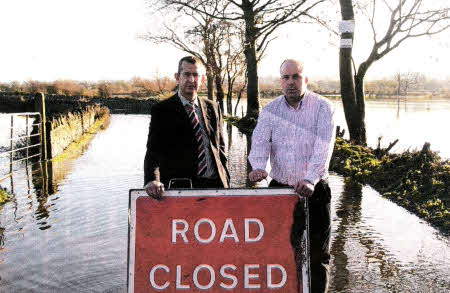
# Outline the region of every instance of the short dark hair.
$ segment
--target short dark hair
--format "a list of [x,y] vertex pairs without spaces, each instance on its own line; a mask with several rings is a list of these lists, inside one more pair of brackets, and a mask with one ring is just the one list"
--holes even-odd
[[182,58],[181,58],[178,65],[178,74],[180,74],[183,68],[182,67],[182,63],[185,62],[195,65],[199,65],[203,66],[203,64],[199,58],[192,56],[186,56]]

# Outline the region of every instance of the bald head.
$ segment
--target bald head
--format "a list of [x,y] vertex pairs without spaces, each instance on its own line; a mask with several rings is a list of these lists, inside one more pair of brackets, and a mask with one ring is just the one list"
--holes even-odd
[[287,60],[283,61],[280,67],[280,75],[282,74],[283,68],[287,66],[291,67],[292,66],[296,66],[299,71],[303,73],[304,71],[304,63],[300,61],[293,59],[285,59]]
[[308,79],[304,74],[304,65],[302,62],[292,59],[287,59],[281,64],[280,69],[280,79],[282,90],[287,102],[292,106],[296,107],[304,94],[306,90]]

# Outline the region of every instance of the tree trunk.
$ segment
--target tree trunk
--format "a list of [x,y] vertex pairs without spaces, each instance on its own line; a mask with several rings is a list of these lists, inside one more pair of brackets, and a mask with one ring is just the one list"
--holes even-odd
[[246,59],[247,69],[247,77],[248,81],[247,88],[247,111],[246,118],[251,118],[249,117],[257,118],[259,114],[260,108],[259,93],[258,70],[258,61],[256,47],[257,34],[257,30],[255,20],[255,14],[253,10],[253,4],[247,0],[243,0],[242,2],[245,21],[246,25],[245,34],[245,43],[244,54]]
[[[240,93],[239,91],[235,106],[234,112],[236,117],[237,117],[237,109],[240,102],[243,91],[244,90],[240,90]],[[241,118],[243,118],[242,116]]]
[[365,108],[364,85],[364,75],[360,76],[358,73],[355,77],[356,102],[357,103],[356,118],[354,122],[353,133],[350,130],[350,139],[356,143],[362,145],[366,145],[367,140],[366,137],[365,114]]
[[259,93],[258,68],[257,59],[255,47],[250,45],[246,46],[251,47],[245,49],[245,53],[247,65],[247,76],[248,80],[247,91],[247,112],[246,117],[258,117],[260,108]]
[[209,100],[213,100],[214,94],[214,78],[212,73],[211,70],[207,70],[206,74],[207,80],[207,92],[208,98]]
[[233,87],[234,82],[233,81],[229,75],[228,74],[228,79],[227,77],[228,83],[228,90],[226,99],[227,109],[227,114],[231,116],[233,116],[232,105]]
[[228,92],[227,95],[226,99],[227,109],[227,114],[232,116],[233,115],[232,108],[232,92]]
[[[363,82],[365,71],[355,75],[355,80],[353,79],[352,60],[352,47],[348,48],[340,47],[340,74],[341,98],[343,102],[344,112],[351,140],[356,143],[362,145],[366,144],[366,132],[364,120],[365,114],[364,91],[364,86]],[[342,20],[354,20],[354,16],[352,0],[340,0]],[[341,39],[351,39],[353,44],[353,32],[341,33]]]
[[216,100],[219,105],[222,112],[223,114],[224,110],[224,106],[223,102],[224,98],[223,84],[222,79],[220,72],[219,73],[215,73],[216,94]]

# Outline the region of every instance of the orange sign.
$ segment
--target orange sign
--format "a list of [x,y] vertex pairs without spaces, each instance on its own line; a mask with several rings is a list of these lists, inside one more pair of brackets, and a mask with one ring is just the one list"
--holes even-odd
[[[128,292],[178,292],[182,291],[197,292],[286,292],[307,292],[309,287],[307,262],[296,266],[294,252],[290,241],[294,209],[299,199],[290,189],[230,189],[226,190],[175,190],[167,191],[163,200],[156,200],[147,196],[144,191],[130,191],[129,252]],[[306,232],[303,238],[306,247]]]

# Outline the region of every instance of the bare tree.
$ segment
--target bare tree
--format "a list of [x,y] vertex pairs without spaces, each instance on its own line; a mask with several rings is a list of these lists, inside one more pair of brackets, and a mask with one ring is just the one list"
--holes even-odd
[[222,75],[223,69],[224,69],[223,60],[222,48],[226,41],[227,36],[224,32],[228,28],[229,24],[225,21],[213,21],[213,23],[206,32],[204,39],[205,46],[204,48],[204,52],[212,69],[214,79],[216,87],[216,98],[219,105],[223,113],[224,107],[223,103],[224,99],[224,94],[223,85],[224,79]]
[[[402,44],[405,40],[418,37],[435,35],[448,29],[450,25],[448,2],[439,0],[434,2],[419,0],[359,0],[358,7],[367,18],[371,29],[373,44],[372,49],[367,59],[359,65],[358,70],[354,69],[355,73],[354,78],[352,72],[352,48],[340,48],[340,68],[341,92],[345,115],[350,134],[350,139],[359,144],[366,144],[364,88],[364,78],[371,65]],[[354,20],[353,0],[340,0],[342,20]],[[353,39],[353,32],[343,32],[340,39]],[[385,12],[390,16],[386,19]],[[380,26],[385,25],[384,29]]]
[[100,96],[102,98],[109,98],[112,96],[112,92],[111,83],[108,81],[102,81],[98,83],[98,96]]
[[[157,44],[162,43],[167,43],[187,53],[200,59],[205,66],[206,70],[207,82],[208,99],[213,100],[214,92],[214,83],[215,79],[214,72],[214,55],[213,57],[215,43],[212,40],[211,34],[215,32],[213,25],[215,20],[207,15],[203,15],[190,11],[174,11],[166,8],[165,12],[169,14],[175,14],[173,18],[162,24],[163,30],[156,33],[152,32],[139,36],[140,38]],[[181,17],[189,24],[181,25],[176,21]],[[190,20],[186,21],[187,17]]]
[[[140,37],[142,38],[157,43],[165,42],[171,44],[177,48],[189,53],[199,58],[204,64],[207,70],[208,84],[208,97],[213,100],[213,91],[215,83],[216,99],[223,111],[224,109],[224,81],[227,80],[228,86],[232,85],[239,72],[238,68],[242,71],[242,66],[237,66],[237,62],[241,59],[243,45],[242,36],[242,31],[238,25],[229,21],[216,16],[220,15],[218,7],[209,8],[210,2],[202,2],[197,6],[208,13],[203,13],[181,6],[167,5],[162,1],[157,1],[164,9],[165,13],[172,13],[176,10],[176,18],[189,23],[183,26],[180,33],[180,24],[164,24],[164,31],[156,33],[149,33]],[[232,99],[228,94],[226,99]]]
[[155,90],[156,90],[158,94],[164,94],[170,91],[174,88],[174,84],[173,80],[166,76],[161,76],[158,69],[156,69],[153,75],[154,84]]
[[[273,34],[279,27],[287,23],[297,20],[302,16],[308,15],[313,8],[327,0],[281,0],[277,1],[273,0],[243,0],[239,1],[235,0],[209,0],[205,1],[199,0],[160,0],[166,4],[189,9],[215,18],[224,20],[242,22],[245,28],[245,39],[244,54],[246,59],[248,84],[247,87],[247,118],[257,117],[260,109],[258,77],[258,64],[271,41],[274,39]],[[220,13],[212,14],[211,11],[215,12],[220,11]]]
[[397,84],[397,94],[399,95],[403,93],[403,95],[407,96],[410,89],[416,87],[421,84],[423,84],[425,80],[425,76],[421,73],[417,72],[399,72],[394,75],[394,78]]
[[[240,28],[233,25],[230,22],[227,31],[226,43],[224,55],[228,57],[226,59],[225,72],[227,83],[227,113],[233,116],[232,101],[234,86],[237,79],[245,79],[244,75],[246,74],[245,57],[243,53],[244,48],[243,43],[243,32]],[[238,92],[239,97],[241,97],[243,89],[245,89],[245,85]]]
[[[243,93],[245,90],[247,86],[248,82],[247,78],[245,78],[244,81],[238,84],[238,89],[236,90],[237,96],[237,98],[234,110],[234,115],[237,116],[237,111],[240,101],[242,97]],[[243,114],[242,116],[244,116]]]

